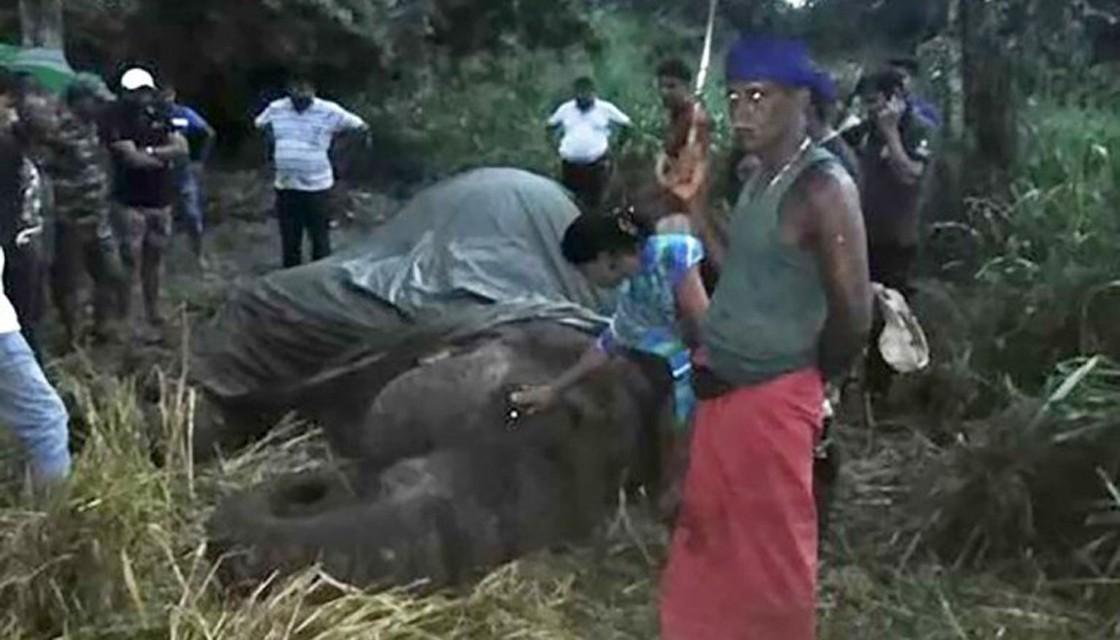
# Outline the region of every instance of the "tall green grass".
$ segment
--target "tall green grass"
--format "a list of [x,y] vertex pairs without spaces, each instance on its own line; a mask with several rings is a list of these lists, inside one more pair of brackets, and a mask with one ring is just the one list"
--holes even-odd
[[931,514],[924,534],[945,557],[958,564],[983,567],[1005,563],[1074,581],[1070,591],[1115,605],[1120,584],[1119,520],[1113,514],[1120,502],[1115,486],[1120,478],[1120,374],[1113,363],[1120,356],[1119,285],[1120,218],[1116,209],[1120,172],[1114,160],[1120,152],[1120,124],[1109,110],[1051,103],[1029,108],[1024,125],[1024,155],[1009,204],[976,199],[969,205],[972,278],[964,283],[931,285],[942,293],[926,297],[926,324],[942,349],[938,370],[944,378],[971,382],[971,390],[958,396],[962,406],[939,426],[945,445],[916,494],[918,508]]

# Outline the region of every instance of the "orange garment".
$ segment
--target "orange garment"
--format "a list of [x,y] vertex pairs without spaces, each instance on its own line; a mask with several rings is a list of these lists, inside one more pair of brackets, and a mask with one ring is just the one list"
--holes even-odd
[[673,208],[680,212],[688,214],[696,222],[707,208],[710,183],[710,155],[712,128],[711,118],[700,102],[693,100],[689,106],[672,114],[663,152],[658,161],[657,172],[658,182],[670,197]]
[[813,450],[820,438],[822,426],[823,382],[817,369],[805,369],[761,384],[743,387],[715,399],[702,401],[697,410],[681,509],[661,585],[661,637],[665,640],[813,640],[815,636],[818,547],[816,506],[813,487]]

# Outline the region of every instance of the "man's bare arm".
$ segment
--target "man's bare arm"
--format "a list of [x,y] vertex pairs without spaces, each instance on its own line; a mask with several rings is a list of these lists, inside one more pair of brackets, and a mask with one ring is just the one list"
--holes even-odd
[[181,133],[174,132],[170,134],[167,144],[159,146],[155,146],[151,148],[151,154],[160,160],[165,162],[169,162],[189,156],[189,144],[187,140]]
[[895,128],[892,133],[886,135],[889,165],[899,180],[905,184],[912,185],[919,182],[925,170],[925,163],[911,158],[904,145],[899,131]]
[[808,209],[806,218],[809,246],[817,259],[827,299],[828,314],[820,345],[818,363],[827,380],[842,375],[847,371],[865,346],[872,322],[872,295],[869,277],[865,230],[856,187],[845,171],[837,170],[816,171],[807,176],[805,205]]
[[165,166],[163,162],[154,156],[139,149],[133,141],[129,140],[121,140],[113,143],[110,148],[129,166],[138,169],[158,169]]
[[701,325],[708,309],[709,303],[709,298],[703,284],[699,266],[694,266],[676,287],[675,295],[680,322],[681,336],[686,345],[694,349],[699,347],[701,343]]

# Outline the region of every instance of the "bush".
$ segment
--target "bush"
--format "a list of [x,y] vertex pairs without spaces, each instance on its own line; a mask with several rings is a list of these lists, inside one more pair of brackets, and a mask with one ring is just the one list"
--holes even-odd
[[[518,166],[550,175],[557,167],[556,152],[545,133],[545,121],[560,103],[571,98],[571,83],[581,74],[594,77],[600,97],[615,103],[635,121],[635,132],[622,154],[652,167],[652,160],[662,140],[665,115],[656,91],[654,69],[662,56],[679,52],[689,61],[701,51],[702,29],[684,29],[653,18],[637,18],[602,9],[591,16],[594,45],[556,51],[533,49],[513,40],[505,51],[442,58],[425,70],[403,80],[386,95],[380,88],[370,91],[362,102],[374,125],[400,135],[437,177],[479,166]],[[717,125],[717,149],[726,148],[727,141],[720,72],[713,68],[705,96]]]
[[1115,409],[1120,403],[1120,371],[1107,356],[1120,357],[1120,329],[1115,322],[1120,222],[1115,209],[1119,171],[1111,160],[1120,150],[1120,126],[1108,111],[1046,104],[1030,110],[1026,153],[1011,206],[980,200],[970,203],[968,225],[944,225],[939,231],[956,236],[964,250],[947,263],[973,275],[970,280],[949,286],[940,308],[952,307],[966,321],[953,324],[956,333],[940,341],[954,356],[958,375],[976,381],[976,392],[948,426],[954,437],[930,471],[932,479],[916,494],[936,550],[953,561],[981,566],[995,560],[1032,560],[1052,573],[1120,577],[1120,519],[1115,516],[1120,500],[1114,485],[1120,477],[1120,426]]

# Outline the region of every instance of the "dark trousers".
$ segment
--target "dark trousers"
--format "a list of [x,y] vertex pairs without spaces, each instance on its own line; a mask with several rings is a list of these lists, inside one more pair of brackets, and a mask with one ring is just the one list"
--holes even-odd
[[40,346],[37,339],[37,327],[42,317],[45,269],[38,244],[34,242],[20,247],[4,246],[5,264],[3,276],[3,285],[5,293],[15,310],[21,326],[21,333],[34,352],[38,355]]
[[51,288],[53,300],[69,339],[74,340],[79,324],[77,302],[82,272],[87,272],[93,281],[93,292],[95,332],[104,332],[112,318],[123,319],[128,311],[129,281],[125,273],[112,235],[94,220],[82,221],[60,221],[55,223],[55,258],[51,270]]
[[[914,245],[874,244],[869,246],[869,263],[871,280],[887,287],[898,291],[909,298],[913,292],[910,283],[913,266],[917,256],[917,249]],[[866,381],[867,390],[875,394],[886,394],[889,390],[894,372],[881,355],[878,344],[878,338],[884,327],[884,320],[878,312],[876,304],[869,356],[867,364]]]
[[611,175],[611,161],[608,155],[594,162],[584,164],[563,161],[561,167],[562,183],[576,195],[582,205],[586,208],[593,211],[601,206]]
[[305,229],[310,239],[313,262],[327,257],[331,254],[331,248],[328,207],[330,194],[329,190],[310,192],[291,190],[277,190],[277,214],[281,236],[283,267],[288,268],[300,265],[303,260],[303,240]]

